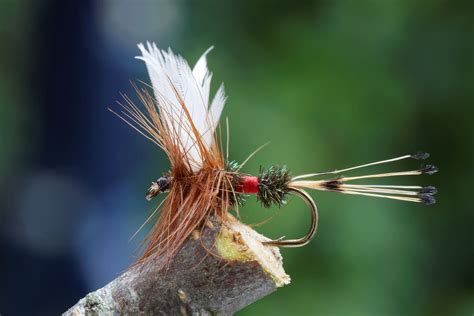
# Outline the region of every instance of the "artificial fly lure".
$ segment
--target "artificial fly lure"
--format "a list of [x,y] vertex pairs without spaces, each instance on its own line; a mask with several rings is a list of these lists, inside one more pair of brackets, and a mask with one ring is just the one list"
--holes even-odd
[[[166,197],[149,218],[160,212],[159,217],[145,240],[145,250],[136,263],[141,263],[150,258],[162,257],[164,263],[169,263],[191,233],[212,216],[218,219],[224,218],[231,208],[237,208],[246,195],[254,194],[264,207],[285,205],[289,195],[296,195],[305,201],[311,212],[311,225],[306,235],[299,239],[281,239],[264,242],[270,246],[297,247],[305,245],[315,236],[318,221],[317,205],[305,189],[310,189],[430,204],[435,203],[436,188],[429,186],[384,185],[372,184],[351,184],[357,180],[426,174],[430,175],[438,171],[434,165],[426,165],[416,170],[373,174],[348,177],[341,174],[358,169],[408,159],[424,160],[430,156],[422,152],[339,170],[306,174],[293,177],[287,168],[274,166],[260,171],[257,177],[240,172],[242,165],[228,159],[228,134],[226,156],[223,152],[222,139],[217,136],[216,130],[226,99],[223,84],[219,87],[215,96],[210,103],[210,85],[212,76],[207,67],[206,56],[212,47],[203,54],[192,70],[184,59],[172,52],[158,49],[155,44],[138,45],[142,55],[137,58],[145,62],[151,81],[152,94],[145,88],[134,87],[143,106],[136,106],[129,97],[124,96],[125,102],[120,102],[121,112],[111,111],[149,140],[164,150],[170,161],[170,170],[151,184],[145,196],[149,201],[161,193],[167,193]],[[328,175],[329,179],[314,179]]]

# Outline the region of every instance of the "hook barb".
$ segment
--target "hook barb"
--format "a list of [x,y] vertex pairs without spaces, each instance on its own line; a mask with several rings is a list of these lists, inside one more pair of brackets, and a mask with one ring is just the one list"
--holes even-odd
[[261,243],[267,246],[286,247],[300,247],[304,246],[309,243],[316,233],[318,222],[318,212],[316,204],[309,194],[305,191],[301,189],[295,188],[290,187],[288,192],[297,196],[304,200],[307,205],[311,211],[311,225],[309,230],[307,234],[303,237],[299,239],[293,239],[283,240],[281,239],[268,241]]

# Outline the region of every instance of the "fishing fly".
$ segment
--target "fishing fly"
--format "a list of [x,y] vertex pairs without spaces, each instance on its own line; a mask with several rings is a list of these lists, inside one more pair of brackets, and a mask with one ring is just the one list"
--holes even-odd
[[228,158],[228,123],[226,155],[223,150],[222,137],[218,136],[217,127],[226,99],[223,84],[219,87],[214,97],[210,101],[210,86],[212,75],[208,69],[206,57],[212,47],[202,54],[192,70],[185,59],[169,50],[160,50],[154,43],[138,44],[142,56],[135,57],[145,62],[151,81],[151,89],[135,86],[141,105],[137,106],[130,98],[124,95],[124,102],[119,102],[121,111],[110,110],[133,128],[164,151],[170,161],[170,170],[153,182],[146,193],[146,199],[150,200],[160,194],[167,195],[149,219],[159,211],[160,215],[145,240],[145,249],[137,263],[159,256],[169,262],[176,254],[185,240],[201,225],[212,217],[219,219],[225,218],[230,210],[239,206],[247,195],[255,195],[264,207],[285,205],[290,195],[298,196],[306,203],[311,213],[311,223],[309,231],[301,239],[278,239],[265,242],[267,246],[298,247],[306,245],[315,235],[318,223],[317,205],[305,189],[310,189],[428,204],[435,203],[436,188],[428,186],[373,184],[353,184],[357,180],[433,174],[438,170],[435,166],[427,164],[416,170],[370,174],[359,176],[348,176],[344,175],[354,170],[406,159],[425,160],[430,154],[421,152],[338,170],[293,176],[286,167],[272,166],[261,170],[257,176],[244,173],[240,170],[246,161],[240,164]]

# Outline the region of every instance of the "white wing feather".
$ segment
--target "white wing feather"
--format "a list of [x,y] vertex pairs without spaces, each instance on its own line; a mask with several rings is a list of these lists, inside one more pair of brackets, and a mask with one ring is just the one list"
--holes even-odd
[[209,107],[210,84],[212,76],[207,67],[206,55],[213,47],[209,48],[200,58],[192,71],[186,61],[181,56],[175,55],[169,48],[168,52],[158,49],[155,44],[147,42],[146,48],[142,43],[138,45],[142,55],[135,58],[145,61],[151,81],[155,97],[163,109],[160,113],[165,123],[171,128],[176,129],[182,149],[187,156],[194,171],[199,170],[202,166],[202,158],[196,144],[195,136],[190,131],[190,124],[186,122],[186,117],[176,95],[175,89],[185,105],[192,119],[193,123],[207,146],[211,146],[215,129],[218,123],[226,98],[223,86],[220,87]]

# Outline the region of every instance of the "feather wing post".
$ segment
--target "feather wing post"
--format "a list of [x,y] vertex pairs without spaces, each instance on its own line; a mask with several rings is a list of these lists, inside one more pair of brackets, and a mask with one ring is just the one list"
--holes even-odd
[[222,218],[226,215],[230,204],[230,195],[232,191],[232,173],[225,171],[225,161],[216,139],[215,132],[225,101],[224,89],[222,84],[211,102],[209,102],[211,74],[207,68],[206,55],[212,48],[206,51],[198,61],[192,70],[183,58],[174,54],[171,50],[165,51],[159,50],[155,44],[138,45],[142,55],[137,58],[145,62],[152,84],[153,96],[145,89],[136,89],[144,110],[138,107],[128,98],[121,104],[123,111],[116,114],[154,143],[164,150],[169,158],[171,169],[167,175],[152,183],[147,196],[149,200],[161,191],[168,193],[160,209],[160,216],[145,241],[145,250],[137,263],[141,263],[153,256],[164,257],[163,263],[169,263],[189,235],[212,215]]

